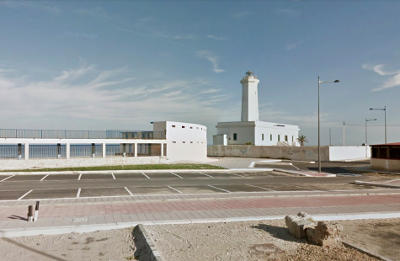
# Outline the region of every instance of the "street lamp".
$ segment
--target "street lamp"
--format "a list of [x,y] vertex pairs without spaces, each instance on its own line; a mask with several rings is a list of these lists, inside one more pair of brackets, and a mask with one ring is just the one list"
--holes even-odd
[[367,130],[367,123],[371,121],[376,121],[377,119],[375,118],[373,119],[365,119],[365,145],[366,147],[368,143]]
[[337,83],[341,82],[339,80],[329,81],[322,81],[321,82],[320,77],[318,74],[318,171],[320,174],[321,170],[321,166],[320,149],[320,85],[324,84],[333,83]]
[[386,105],[382,108],[369,108],[369,110],[377,110],[384,111],[385,117],[385,145],[387,142],[387,129],[386,116],[386,112],[387,110]]

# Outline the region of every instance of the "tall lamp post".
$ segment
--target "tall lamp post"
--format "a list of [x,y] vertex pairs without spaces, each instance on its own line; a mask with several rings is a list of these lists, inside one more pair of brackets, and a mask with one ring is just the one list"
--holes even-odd
[[324,84],[333,83],[337,83],[341,82],[339,80],[329,81],[322,81],[321,82],[320,77],[318,74],[318,170],[319,174],[321,172],[321,168],[320,145],[320,85]]
[[365,157],[368,158],[368,133],[367,135],[368,131],[367,133],[368,122],[372,121],[376,121],[377,119],[375,118],[373,119],[365,119]]
[[385,117],[385,145],[387,142],[387,127],[386,116],[386,112],[387,110],[386,105],[382,108],[369,108],[369,110],[375,110],[384,111]]
[[368,124],[367,126],[368,122],[372,121],[376,121],[377,119],[375,118],[373,119],[365,119],[365,146],[367,146],[368,142],[367,130]]

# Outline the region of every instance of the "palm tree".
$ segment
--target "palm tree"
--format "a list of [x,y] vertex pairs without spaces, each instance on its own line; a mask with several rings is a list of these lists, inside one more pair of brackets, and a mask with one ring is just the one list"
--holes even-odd
[[299,145],[304,146],[304,143],[307,143],[308,141],[306,137],[307,136],[301,135],[297,138],[297,141],[301,144]]

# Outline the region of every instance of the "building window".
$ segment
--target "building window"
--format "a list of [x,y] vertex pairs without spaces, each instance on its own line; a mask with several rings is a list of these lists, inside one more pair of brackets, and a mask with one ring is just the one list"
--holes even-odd
[[294,141],[294,137],[292,135],[292,144]]
[[270,134],[270,141],[272,141],[272,134]]
[[190,129],[193,129],[192,125],[191,127],[190,125]]
[[184,141],[182,141],[182,143],[187,143]]
[[285,142],[288,142],[288,137],[289,136],[285,135]]
[[176,141],[172,141],[172,143],[176,143]]
[[173,125],[171,126],[174,128],[177,126]]
[[278,133],[278,142],[280,142],[280,135]]
[[182,126],[182,128],[185,128],[185,126]]
[[237,133],[233,133],[233,140],[236,141],[237,139]]
[[194,141],[190,141],[191,145],[193,142]]
[[264,141],[264,134],[262,134],[262,141]]

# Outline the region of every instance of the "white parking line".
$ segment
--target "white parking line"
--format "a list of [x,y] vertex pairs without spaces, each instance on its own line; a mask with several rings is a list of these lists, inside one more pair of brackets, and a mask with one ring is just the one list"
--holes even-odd
[[82,188],[78,188],[77,195],[76,193],[76,198],[79,198],[80,197],[81,189]]
[[39,180],[42,181],[46,178],[47,178],[47,176],[51,175],[49,174],[45,175],[42,179]]
[[150,177],[143,172],[140,173],[146,177],[146,178],[150,180]]
[[83,173],[80,173],[77,180],[81,180],[82,174]]
[[240,177],[244,178],[245,177],[239,174],[233,173],[228,173],[239,177]]
[[16,200],[21,200],[22,199],[34,190],[32,189],[30,190],[23,195]]
[[181,179],[183,179],[183,177],[173,172],[168,172],[176,176]]
[[0,181],[1,182],[2,182],[15,176],[16,175],[11,175],[13,176],[9,176],[1,180]]
[[215,177],[212,176],[208,174],[204,173],[199,173],[209,177],[214,179]]
[[169,188],[181,194],[183,193],[183,192],[177,189],[170,186],[166,186]]
[[250,184],[245,184],[245,185],[257,188],[261,189],[265,191],[271,191],[269,189],[254,185]]
[[113,178],[113,180],[116,180],[116,178],[113,171],[112,173],[111,171],[111,174]]
[[220,190],[227,193],[231,193],[231,191],[221,188],[215,187],[217,186],[209,185],[208,186],[215,189]]
[[130,196],[134,196],[134,194],[126,187],[123,188],[128,192],[128,193]]

